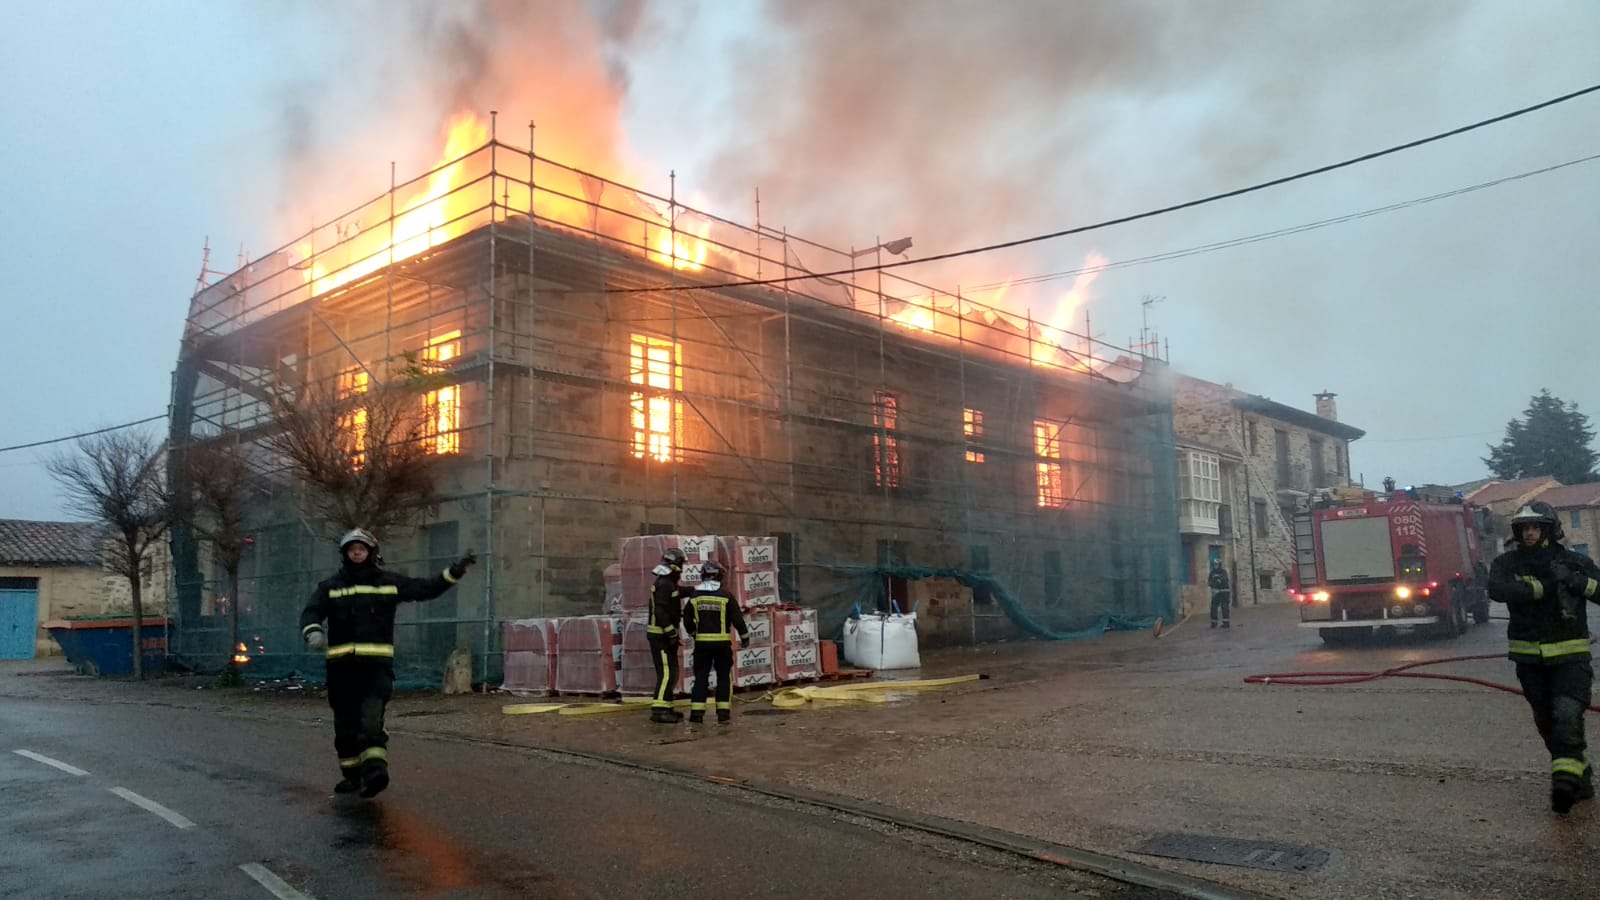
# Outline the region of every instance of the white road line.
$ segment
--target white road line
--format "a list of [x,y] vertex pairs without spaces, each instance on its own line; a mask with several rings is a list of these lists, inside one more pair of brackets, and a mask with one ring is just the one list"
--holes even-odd
[[116,787],[108,789],[114,794],[164,819],[177,828],[184,829],[195,827],[195,823],[181,815],[161,805],[123,787]]
[[240,866],[242,870],[280,900],[316,900],[313,896],[297,890],[259,863],[247,863]]
[[13,753],[58,769],[76,776],[86,776],[88,772],[71,765],[25,749],[16,749]]

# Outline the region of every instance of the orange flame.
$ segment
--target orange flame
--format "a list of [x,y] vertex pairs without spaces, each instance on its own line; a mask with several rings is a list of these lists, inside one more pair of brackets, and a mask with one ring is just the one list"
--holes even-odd
[[[488,127],[471,112],[456,115],[448,122],[441,164],[458,160],[433,171],[423,188],[397,203],[398,211],[390,227],[362,231],[358,222],[349,226],[350,234],[343,233],[339,257],[349,262],[329,272],[327,263],[315,260],[304,275],[318,296],[447,242],[479,224],[463,217],[483,204],[482,198],[458,189],[466,182],[466,162],[460,158],[488,142]],[[314,248],[307,244],[297,248],[303,258],[312,258]]]
[[704,240],[710,232],[710,222],[701,224],[697,234],[680,231],[676,233],[676,239],[670,229],[659,229],[654,250],[648,254],[650,260],[663,266],[670,265],[677,270],[698,271],[703,270],[707,257],[707,246]]

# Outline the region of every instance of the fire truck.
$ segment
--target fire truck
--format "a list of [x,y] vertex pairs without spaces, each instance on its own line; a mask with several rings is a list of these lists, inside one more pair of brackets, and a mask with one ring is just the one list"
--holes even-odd
[[1293,521],[1296,560],[1293,592],[1304,628],[1317,628],[1326,644],[1341,644],[1372,635],[1377,628],[1407,628],[1441,637],[1458,637],[1469,628],[1469,618],[1479,624],[1488,622],[1487,570],[1481,541],[1487,515],[1456,498],[1409,489],[1379,493],[1358,489],[1343,489],[1318,495],[1308,507],[1296,512]]

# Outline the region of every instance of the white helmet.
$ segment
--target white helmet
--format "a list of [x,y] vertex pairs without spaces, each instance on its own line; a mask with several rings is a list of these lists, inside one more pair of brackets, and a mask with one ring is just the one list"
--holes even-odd
[[376,553],[379,545],[377,539],[369,532],[361,528],[353,528],[340,539],[339,548],[342,554],[351,543],[361,543],[367,546],[370,553]]

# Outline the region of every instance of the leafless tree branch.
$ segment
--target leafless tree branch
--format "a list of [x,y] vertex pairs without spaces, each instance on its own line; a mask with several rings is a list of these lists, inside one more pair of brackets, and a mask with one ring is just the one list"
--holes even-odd
[[151,550],[168,530],[171,506],[165,476],[165,442],[145,432],[126,430],[88,436],[76,442],[76,452],[58,455],[47,462],[47,469],[62,488],[70,510],[105,526],[113,537],[105,553],[105,567],[128,580],[133,611],[133,677],[142,678],[142,654],[143,579],[148,575]]

